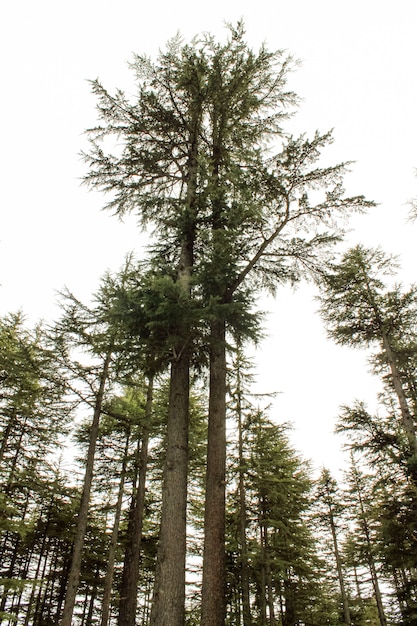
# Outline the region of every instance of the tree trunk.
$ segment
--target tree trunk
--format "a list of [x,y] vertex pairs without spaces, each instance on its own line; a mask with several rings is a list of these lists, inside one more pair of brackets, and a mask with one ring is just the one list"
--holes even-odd
[[102,605],[101,626],[107,626],[109,620],[112,588],[113,584],[115,558],[120,522],[123,499],[126,471],[127,459],[130,436],[130,430],[127,434],[119,483],[118,494],[113,527],[110,542],[108,557],[108,561],[104,585]]
[[366,542],[367,550],[367,559],[369,568],[377,606],[379,620],[381,626],[386,626],[387,622],[382,601],[382,597],[379,585],[379,582],[372,550],[372,546],[371,535],[367,517],[366,515],[362,489],[359,478],[359,475],[352,452],[351,459],[357,496],[360,509],[362,525]]
[[[93,622],[93,618],[94,606],[97,594],[97,584],[92,585],[91,593],[88,607],[88,611],[85,622],[86,626],[92,626]],[[97,566],[95,577],[95,580],[98,581],[99,579],[99,566]]]
[[[364,280],[370,303],[373,309],[376,321],[379,327],[380,333],[380,338],[387,360],[390,369],[393,386],[399,402],[401,413],[401,421],[410,446],[411,455],[417,457],[417,438],[415,425],[409,409],[405,392],[403,387],[400,373],[398,369],[397,362],[388,336],[384,329],[385,325],[380,309],[377,303],[365,269],[362,265]],[[416,461],[411,469],[414,482],[417,478],[417,470],[415,467]]]
[[149,426],[152,412],[153,390],[153,378],[149,378],[147,389],[147,397],[145,413],[145,421],[139,458],[139,475],[136,493],[132,497],[132,505],[129,517],[127,542],[121,583],[118,626],[135,626],[136,620],[137,598],[137,591],[138,585],[144,509],[146,478],[148,463]]
[[226,365],[225,322],[217,319],[212,325],[211,331],[210,364],[210,381],[209,404],[207,462],[205,507],[204,536],[203,574],[202,591],[202,611],[201,626],[223,626],[225,618],[225,591],[226,583],[225,560],[225,503],[226,469]]
[[[36,568],[33,575],[34,581],[40,581],[39,583],[38,596],[41,591],[44,579],[50,545],[48,539],[48,535],[51,513],[51,509],[53,505],[53,501],[52,500],[48,510],[47,517],[45,521],[45,526],[43,532],[41,545],[39,551]],[[27,605],[27,610],[23,626],[28,626],[32,614],[34,614],[34,606],[37,587],[37,583],[33,582],[32,589]],[[42,574],[40,575],[42,563],[42,559],[44,561]]]
[[261,561],[259,567],[259,596],[258,600],[260,617],[261,624],[267,624],[267,584],[266,561],[266,544],[265,537],[266,531],[264,521],[263,505],[260,501],[259,512],[260,549],[261,557]]
[[342,604],[343,606],[344,622],[346,626],[351,626],[351,622],[350,613],[347,595],[343,577],[342,564],[338,544],[335,524],[331,510],[329,513],[329,520],[333,542],[338,578],[341,592]]
[[167,447],[164,474],[161,521],[151,620],[152,626],[183,626],[185,617],[185,572],[186,550],[186,517],[187,495],[189,391],[189,351],[185,349],[171,366],[170,394],[168,414]]
[[243,621],[243,626],[252,626],[252,621],[250,607],[249,573],[248,560],[248,553],[246,535],[247,518],[246,513],[246,499],[244,475],[243,442],[243,421],[241,401],[242,390],[241,389],[240,372],[238,367],[237,376],[237,406],[238,430],[238,436],[239,474],[238,490],[239,496],[239,527],[240,557],[240,568],[241,590]]
[[[382,341],[387,361],[391,371],[392,382],[400,405],[401,415],[401,419],[405,433],[407,437],[410,448],[411,454],[417,456],[417,440],[415,424],[409,408],[405,392],[402,385],[401,376],[398,369],[395,357],[389,339],[385,333],[382,333]],[[417,470],[414,473],[414,479],[416,479]]]
[[[155,577],[151,621],[151,626],[184,626],[185,612],[186,517],[187,511],[189,401],[191,347],[191,321],[190,328],[186,328],[176,347],[171,365],[170,391],[167,424],[167,447],[164,471],[160,532]],[[180,233],[181,249],[177,278],[177,283],[186,297],[191,298],[191,276],[194,263],[194,250],[197,216],[197,194],[199,163],[199,147],[202,119],[202,98],[198,68],[194,68],[195,91],[192,96],[189,108],[189,134],[187,171],[184,177],[185,198],[184,207],[181,217],[182,229]]]
[[87,455],[86,466],[83,488],[78,515],[76,533],[73,549],[71,567],[68,579],[65,602],[61,619],[60,626],[71,626],[81,566],[82,556],[82,552],[87,525],[88,513],[94,466],[94,460],[104,393],[109,371],[112,350],[109,349],[104,362],[101,374],[99,388],[96,399]]

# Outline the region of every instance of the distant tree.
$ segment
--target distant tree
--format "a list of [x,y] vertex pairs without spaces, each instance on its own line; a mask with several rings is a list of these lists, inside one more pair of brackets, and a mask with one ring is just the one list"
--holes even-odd
[[376,343],[383,351],[382,358],[389,372],[391,385],[397,397],[401,413],[401,423],[408,441],[410,472],[417,481],[416,461],[417,457],[417,440],[414,419],[410,409],[410,399],[407,393],[407,383],[401,367],[402,363],[397,347],[401,334],[410,333],[411,327],[415,334],[417,318],[417,291],[413,288],[403,293],[397,285],[389,292],[383,281],[384,275],[392,275],[396,267],[392,258],[384,254],[381,250],[367,249],[362,246],[355,246],[344,255],[339,265],[332,264],[327,274],[322,279],[321,312],[329,334],[338,344],[356,346],[370,346]]
[[371,415],[363,404],[357,402],[353,407],[343,407],[337,423],[337,430],[346,436],[346,446],[368,465],[372,480],[371,491],[367,496],[372,502],[371,508],[367,508],[367,522],[372,528],[372,545],[370,549],[362,535],[361,544],[362,561],[369,558],[369,550],[377,555],[384,578],[389,580],[396,593],[399,608],[405,623],[413,613],[416,590],[415,565],[417,561],[416,544],[414,538],[417,532],[415,512],[417,508],[415,484],[409,470],[409,454],[408,441],[403,430],[396,406],[386,415],[381,414]]
[[333,552],[336,564],[337,574],[340,588],[343,611],[344,623],[347,626],[351,626],[352,622],[349,604],[349,599],[345,581],[342,558],[338,533],[338,522],[344,510],[344,506],[340,499],[337,483],[330,473],[327,469],[323,469],[317,484],[317,496],[322,507],[322,509],[319,514],[319,519],[327,525],[328,530],[330,530],[333,546]]
[[0,613],[7,612],[12,605],[17,614],[20,610],[21,602],[26,599],[38,547],[32,531],[42,513],[42,502],[53,475],[53,454],[58,454],[65,434],[67,433],[71,404],[66,402],[65,387],[56,366],[55,357],[48,343],[45,330],[41,324],[33,330],[25,326],[23,315],[19,313],[6,316],[0,319],[0,545],[0,573],[3,589],[0,598]]
[[[230,436],[236,453],[230,455],[228,474],[229,494],[227,512],[227,565],[228,585],[227,624],[282,624],[290,626],[298,622],[325,623],[334,617],[335,604],[331,589],[323,575],[324,564],[319,557],[310,518],[312,481],[309,476],[309,464],[299,458],[290,445],[286,426],[273,424],[264,411],[253,404],[266,401],[250,393],[250,369],[238,346],[229,377],[232,400],[229,407],[229,416],[237,423],[237,432]],[[232,434],[236,429],[229,429]]]
[[137,591],[138,583],[145,502],[146,477],[148,468],[149,440],[152,429],[153,378],[150,377],[146,385],[146,396],[141,435],[138,439],[138,445],[135,457],[135,473],[132,498],[130,507],[127,534],[127,540],[125,544],[125,552],[120,591],[118,626],[128,626],[135,625],[137,604]]
[[236,540],[237,546],[237,562],[238,592],[237,596],[238,614],[242,614],[243,626],[252,626],[250,578],[250,568],[247,532],[249,515],[247,497],[247,486],[246,479],[249,467],[249,462],[245,455],[245,425],[248,415],[252,413],[254,408],[250,400],[250,385],[253,380],[250,363],[245,357],[240,341],[238,339],[232,366],[232,370],[229,375],[230,381],[230,404],[229,411],[231,416],[237,424],[237,534]]
[[[54,328],[54,339],[60,358],[61,367],[67,371],[67,377],[71,376],[71,388],[73,393],[93,411],[93,418],[91,423],[82,492],[78,515],[77,527],[63,613],[60,622],[61,626],[70,626],[76,599],[77,589],[82,561],[82,551],[87,525],[91,490],[93,478],[95,454],[99,432],[100,418],[104,410],[104,404],[107,394],[116,381],[120,382],[130,369],[134,368],[134,353],[130,362],[125,357],[127,332],[121,317],[118,302],[114,297],[114,279],[108,275],[102,282],[101,289],[95,294],[96,304],[93,308],[83,304],[70,292],[63,293],[61,300],[63,315]],[[117,278],[122,286],[124,281],[124,271]],[[79,358],[88,359],[81,363]]]
[[58,449],[64,435],[68,429],[69,416],[71,409],[65,398],[65,386],[56,371],[55,357],[48,344],[44,328],[40,324],[33,331],[25,327],[23,315],[20,313],[7,316],[0,320],[0,339],[2,347],[0,354],[0,430],[1,437],[0,454],[0,477],[2,489],[7,491],[13,482],[15,473],[32,463],[44,458],[54,449]]
[[360,469],[352,452],[350,468],[346,476],[347,487],[349,494],[349,507],[355,527],[351,530],[352,539],[357,557],[356,562],[368,569],[372,584],[380,626],[387,626],[387,619],[385,613],[377,564],[378,543],[375,534],[374,518],[376,513],[375,506],[375,493],[372,488],[372,484]]
[[414,221],[415,220],[417,219],[417,197],[414,197],[413,199],[408,202],[410,208],[409,213],[409,219]]
[[[100,423],[95,460],[95,476],[92,497],[96,511],[101,511],[105,519],[105,526],[108,537],[105,549],[106,572],[104,578],[103,595],[101,607],[101,625],[106,626],[109,622],[112,600],[119,595],[111,593],[114,591],[116,562],[122,551],[120,543],[120,532],[121,522],[124,515],[124,506],[130,486],[134,481],[135,470],[132,466],[136,457],[135,451],[141,441],[140,433],[144,419],[144,406],[143,385],[140,377],[136,377],[126,387],[122,387],[122,395],[112,397],[103,405],[103,414]],[[83,449],[88,445],[90,430],[90,422],[83,422],[78,430],[78,443]],[[133,594],[136,601],[136,585]],[[138,582],[134,580],[133,585]]]

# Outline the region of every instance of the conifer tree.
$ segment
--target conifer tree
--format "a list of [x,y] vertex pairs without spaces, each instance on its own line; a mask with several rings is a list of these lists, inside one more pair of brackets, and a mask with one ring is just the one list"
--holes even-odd
[[401,423],[408,441],[410,474],[417,480],[416,466],[417,452],[417,443],[416,428],[410,407],[407,380],[402,370],[401,347],[401,335],[415,335],[417,316],[417,291],[413,288],[403,293],[398,285],[390,290],[386,288],[383,277],[394,273],[396,266],[394,260],[379,249],[367,249],[362,246],[357,246],[345,253],[339,265],[333,264],[322,280],[321,311],[330,336],[339,344],[355,346],[370,346],[377,343],[382,350],[382,360],[388,370],[390,383],[397,397],[401,414]]
[[5,316],[0,319],[0,528],[0,573],[3,589],[0,598],[0,614],[12,607],[18,613],[24,600],[34,561],[37,557],[38,541],[32,530],[43,515],[43,499],[53,481],[53,454],[58,454],[65,434],[67,433],[71,404],[66,402],[65,386],[57,370],[53,351],[48,343],[45,328],[40,324],[33,330],[25,326],[23,315],[19,313]]
[[352,517],[356,526],[352,532],[353,539],[357,548],[356,552],[360,553],[362,560],[361,564],[366,566],[369,571],[379,618],[380,626],[387,626],[387,620],[383,603],[379,574],[377,570],[377,541],[375,535],[375,528],[373,528],[374,506],[374,500],[375,494],[370,490],[369,479],[360,470],[357,462],[351,451],[350,462],[350,470],[346,477],[350,498],[349,508],[352,510]]
[[321,520],[326,523],[330,531],[333,545],[333,552],[336,564],[337,574],[340,588],[344,622],[345,626],[351,626],[352,622],[349,604],[349,598],[346,586],[339,538],[338,535],[338,522],[343,511],[344,507],[340,500],[337,483],[330,473],[327,469],[323,469],[317,485],[317,494],[323,507],[320,517]]
[[[281,52],[271,53],[263,46],[256,54],[246,45],[242,23],[235,28],[230,27],[227,43],[219,44],[207,35],[186,46],[178,39],[171,42],[155,63],[144,57],[136,57],[133,66],[138,82],[138,97],[132,104],[120,90],[112,97],[98,82],[94,82],[102,125],[90,131],[92,150],[85,157],[91,168],[85,179],[89,184],[113,195],[107,206],[120,215],[133,211],[143,224],[149,223],[155,228],[156,242],[154,249],[162,275],[159,280],[161,298],[175,301],[177,325],[171,343],[171,396],[168,415],[168,436],[160,539],[152,624],[184,624],[184,583],[185,557],[189,368],[208,353],[210,384],[205,520],[205,552],[203,572],[202,626],[221,625],[225,617],[225,488],[226,351],[227,331],[239,328],[248,335],[253,331],[250,309],[256,290],[291,280],[320,267],[327,250],[341,235],[334,221],[370,205],[361,197],[345,198],[341,184],[346,163],[327,168],[318,166],[321,150],[332,140],[329,134],[283,139],[282,123],[296,99],[286,88],[286,77],[292,61]],[[119,153],[107,154],[101,141],[109,136],[123,139]]]
[[[122,381],[127,369],[135,367],[133,353],[131,362],[125,358],[127,328],[123,325],[118,306],[118,301],[114,299],[114,279],[108,275],[102,282],[101,288],[96,295],[96,306],[92,307],[83,304],[70,292],[62,293],[62,306],[64,313],[54,329],[54,341],[59,351],[61,367],[67,370],[67,382],[71,378],[71,388],[74,394],[92,410],[93,414],[90,430],[83,485],[77,521],[77,528],[74,542],[71,565],[65,599],[65,604],[60,622],[61,626],[71,626],[82,562],[82,552],[87,526],[89,506],[93,479],[95,454],[99,432],[100,419],[103,412],[106,395],[117,380]],[[123,285],[125,273],[121,272],[117,280]],[[90,360],[84,363],[78,360],[81,355]]]

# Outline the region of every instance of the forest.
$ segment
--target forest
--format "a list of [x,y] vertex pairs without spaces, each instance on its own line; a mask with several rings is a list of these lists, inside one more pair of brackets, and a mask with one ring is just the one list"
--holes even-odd
[[[292,136],[285,129],[300,100],[286,84],[295,61],[284,52],[249,48],[242,23],[229,27],[225,44],[206,33],[185,44],[179,37],[171,39],[155,60],[137,54],[131,66],[137,89],[134,99],[120,90],[110,93],[97,79],[90,83],[97,107],[97,125],[86,131],[90,148],[83,153],[86,187],[106,195],[105,209],[117,217],[136,215],[139,229],[146,229],[150,240],[143,258],[127,255],[120,270],[105,273],[88,303],[66,288],[59,294],[60,314],[56,321],[28,326],[23,310],[0,317],[0,624],[27,626],[366,626],[417,626],[417,340],[417,287],[398,282],[399,261],[386,251],[358,244],[346,249],[343,239],[350,216],[368,211],[375,203],[362,196],[346,196],[343,183],[350,162],[327,164],[326,150],[333,140],[331,132]],[[325,467],[318,475],[291,443],[291,424],[276,420],[270,410],[271,396],[254,392],[254,367],[247,348],[262,340],[263,320],[258,298],[304,280],[315,284],[323,325],[333,343],[371,350],[370,367],[383,385],[375,413],[358,399],[335,416],[335,430],[343,436],[350,464],[341,482]],[[417,218],[417,205],[410,206],[410,218]]]

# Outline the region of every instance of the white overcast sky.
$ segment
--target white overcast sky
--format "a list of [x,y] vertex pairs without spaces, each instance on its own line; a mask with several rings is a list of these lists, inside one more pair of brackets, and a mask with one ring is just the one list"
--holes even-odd
[[[57,313],[55,291],[66,285],[83,299],[88,299],[106,269],[117,270],[130,250],[140,254],[140,237],[133,218],[121,223],[101,210],[105,198],[79,185],[86,168],[78,156],[85,142],[82,132],[96,122],[95,101],[87,81],[98,77],[109,90],[118,87],[133,92],[132,76],[127,66],[134,52],[152,56],[179,30],[186,40],[205,30],[224,38],[224,23],[245,19],[248,42],[256,48],[264,40],[271,49],[285,48],[303,63],[290,78],[289,85],[303,100],[296,118],[291,123],[294,133],[334,130],[335,142],[327,153],[329,162],[355,160],[345,185],[349,194],[362,194],[380,204],[365,217],[355,218],[348,241],[381,247],[402,257],[402,280],[407,284],[416,280],[416,224],[407,223],[407,201],[417,195],[417,35],[417,6],[414,0],[353,0],[345,2],[325,0],[255,1],[215,0],[206,3],[193,1],[93,0],[20,0],[3,2],[0,9],[1,163],[0,258],[0,315],[22,308],[31,324],[41,318],[51,321]],[[327,465],[336,471],[341,465],[340,440],[331,435],[339,405],[365,398],[373,408],[378,384],[367,372],[366,354],[336,347],[326,340],[309,285],[295,292],[282,288],[275,302],[266,301],[268,337],[257,352],[259,387],[264,391],[280,391],[271,415],[275,420],[293,422],[292,443],[317,466]]]

